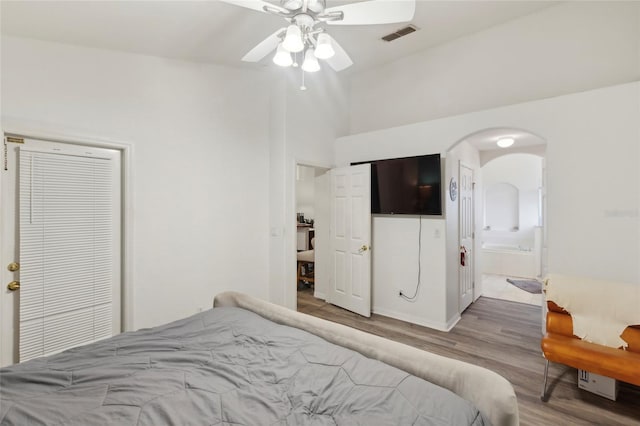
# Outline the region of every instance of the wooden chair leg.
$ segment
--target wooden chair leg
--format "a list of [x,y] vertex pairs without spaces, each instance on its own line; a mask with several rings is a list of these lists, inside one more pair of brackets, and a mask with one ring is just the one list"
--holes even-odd
[[299,285],[301,278],[302,263],[303,262],[299,261],[297,263],[297,276],[296,287]]
[[543,402],[547,402],[548,400],[549,395],[547,395],[547,382],[548,376],[549,360],[545,360],[544,378],[543,383],[542,391],[541,395],[541,399]]
[[313,276],[309,276],[308,277],[309,273],[310,266],[315,266],[314,263],[315,262],[307,262],[305,266],[305,274],[306,278],[305,278],[309,283],[314,284],[315,274],[315,269],[313,273],[314,274]]

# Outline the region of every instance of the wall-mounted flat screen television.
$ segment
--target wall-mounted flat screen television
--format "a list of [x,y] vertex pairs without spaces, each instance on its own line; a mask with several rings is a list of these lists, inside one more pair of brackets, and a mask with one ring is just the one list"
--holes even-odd
[[434,154],[421,156],[371,161],[371,213],[376,214],[436,215],[442,215],[441,178],[441,154]]

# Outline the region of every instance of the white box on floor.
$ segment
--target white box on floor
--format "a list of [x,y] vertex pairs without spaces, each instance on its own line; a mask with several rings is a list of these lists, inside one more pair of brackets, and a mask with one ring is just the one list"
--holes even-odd
[[581,389],[586,390],[614,401],[616,400],[618,392],[618,383],[615,379],[595,374],[584,370],[578,369],[578,387]]

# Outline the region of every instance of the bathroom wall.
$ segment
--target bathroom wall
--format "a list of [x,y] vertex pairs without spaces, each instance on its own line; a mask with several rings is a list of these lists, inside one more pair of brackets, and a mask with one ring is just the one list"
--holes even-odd
[[[510,154],[491,160],[482,167],[482,173],[485,195],[485,199],[483,215],[483,243],[514,245],[526,248],[534,248],[534,229],[538,226],[539,202],[539,189],[542,184],[542,157],[529,154]],[[509,195],[509,188],[517,190],[517,195],[511,208],[507,207]]]

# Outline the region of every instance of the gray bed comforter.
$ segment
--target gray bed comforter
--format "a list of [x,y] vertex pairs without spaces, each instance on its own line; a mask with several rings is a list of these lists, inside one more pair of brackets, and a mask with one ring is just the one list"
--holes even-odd
[[475,407],[451,392],[400,370],[330,343],[308,332],[274,323],[246,310],[228,307],[214,309],[162,326],[119,335],[109,339],[0,370],[0,425],[90,425],[94,424],[199,425],[484,425],[490,424]]

